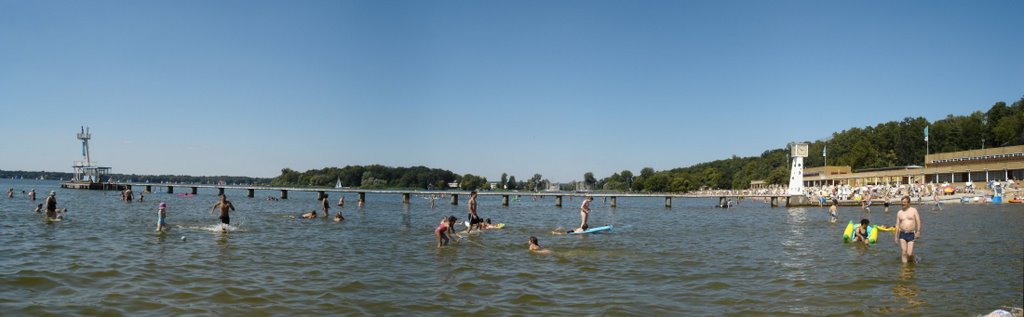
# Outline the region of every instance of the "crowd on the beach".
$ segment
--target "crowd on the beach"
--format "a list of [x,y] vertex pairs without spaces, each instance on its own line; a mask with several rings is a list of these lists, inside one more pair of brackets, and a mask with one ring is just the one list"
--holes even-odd
[[829,200],[841,200],[866,201],[881,200],[887,202],[893,197],[908,196],[920,202],[926,197],[931,197],[935,200],[941,200],[940,196],[968,195],[991,196],[997,194],[1013,194],[1015,200],[1020,191],[1016,182],[1011,179],[1004,182],[993,180],[986,183],[984,188],[979,188],[972,182],[967,182],[960,186],[955,186],[947,182],[939,184],[931,183],[923,184],[919,182],[915,184],[879,184],[855,186],[844,185],[833,185],[818,187],[804,187],[804,191],[807,198],[813,199],[823,202]]

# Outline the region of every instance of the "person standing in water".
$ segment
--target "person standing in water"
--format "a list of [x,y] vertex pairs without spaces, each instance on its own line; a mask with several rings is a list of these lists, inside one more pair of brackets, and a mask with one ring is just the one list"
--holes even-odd
[[321,201],[322,203],[322,207],[324,214],[324,218],[327,219],[329,218],[329,208],[328,195],[329,194],[325,193],[324,194]]
[[834,199],[833,199],[831,205],[829,209],[830,222],[833,223],[837,222],[838,218],[838,209],[837,204],[838,206],[838,201]]
[[30,200],[34,201],[36,200],[35,195],[36,197],[35,190],[36,189],[32,189],[28,194]]
[[921,232],[922,222],[916,208],[910,206],[910,196],[904,196],[901,200],[902,207],[897,213],[897,217],[895,226],[898,232],[894,237],[901,248],[901,259],[903,263],[907,263],[909,259],[913,258],[914,240],[921,238]]
[[590,203],[594,198],[591,196],[587,196],[584,200],[580,207],[581,217],[581,224],[579,228],[586,230],[585,228],[588,227],[588,220],[589,212],[591,211],[590,207]]
[[219,219],[221,223],[225,225],[229,225],[230,223],[229,211],[235,210],[235,208],[231,202],[226,199],[226,195],[222,194],[219,201],[214,204],[211,209],[211,215],[213,215],[215,210],[219,207],[220,211]]
[[57,201],[55,196],[55,192],[51,191],[48,196],[44,203],[45,209],[45,213],[47,218],[53,219],[57,218]]
[[469,228],[467,229],[467,233],[469,232],[480,223],[482,222],[482,220],[477,213],[477,192],[472,190],[468,205],[468,214]]
[[161,202],[158,206],[158,221],[156,227],[156,231],[163,231],[169,228],[166,222],[166,209],[167,207],[165,202]]

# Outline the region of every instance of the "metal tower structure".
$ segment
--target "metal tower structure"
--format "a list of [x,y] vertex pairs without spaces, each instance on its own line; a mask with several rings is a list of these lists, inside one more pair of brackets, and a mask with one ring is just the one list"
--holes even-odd
[[82,141],[82,154],[85,161],[84,166],[91,166],[91,162],[89,154],[89,141],[91,138],[91,134],[88,129],[83,126],[80,133],[77,134],[77,138]]

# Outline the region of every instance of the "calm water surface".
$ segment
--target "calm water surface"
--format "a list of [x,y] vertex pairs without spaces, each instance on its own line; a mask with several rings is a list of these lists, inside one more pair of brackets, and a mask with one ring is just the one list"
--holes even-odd
[[[596,198],[590,223],[615,225],[612,233],[581,236],[554,236],[552,229],[578,225],[580,199],[565,199],[566,208],[554,208],[554,199],[513,201],[511,207],[501,207],[499,197],[480,197],[480,215],[508,224],[505,229],[485,232],[441,249],[435,248],[432,231],[443,214],[466,218],[465,196],[458,207],[441,200],[432,210],[427,199],[414,197],[411,205],[402,205],[400,195],[368,195],[366,208],[355,208],[355,194],[346,195],[345,222],[294,219],[318,206],[314,193],[289,193],[289,200],[271,201],[262,198],[277,192],[257,192],[258,198],[246,198],[244,191],[227,192],[239,211],[232,213],[233,232],[219,233],[208,211],[216,199],[213,190],[202,190],[194,198],[154,192],[143,202],[120,202],[116,192],[61,190],[55,182],[1,180],[0,189],[15,188],[15,199],[0,198],[0,310],[5,315],[449,315],[761,315],[931,315],[958,316],[987,313],[1003,305],[1021,306],[1024,289],[1024,205],[948,205],[940,212],[921,207],[924,236],[915,247],[921,263],[904,267],[890,233],[881,234],[877,245],[867,247],[841,243],[841,231],[848,220],[871,219],[873,223],[892,224],[896,214],[878,209],[869,214],[853,208],[840,209],[841,224],[829,224],[824,208],[770,208],[762,202],[744,201],[739,208],[724,210],[711,207],[717,200],[676,200],[668,210],[661,198],[620,198],[616,209]],[[71,209],[67,221],[49,224],[31,210],[51,190],[57,190],[60,206]],[[171,233],[154,233],[158,202],[167,201]],[[555,254],[541,255],[526,252],[527,238],[533,234]],[[40,198],[32,203],[20,191],[35,188]]]

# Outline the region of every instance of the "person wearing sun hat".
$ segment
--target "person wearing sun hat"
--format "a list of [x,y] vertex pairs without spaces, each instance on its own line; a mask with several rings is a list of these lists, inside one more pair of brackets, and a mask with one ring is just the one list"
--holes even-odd
[[168,229],[169,229],[165,220],[166,216],[166,209],[167,207],[165,202],[161,202],[159,205],[158,210],[158,219],[156,231],[162,231]]

